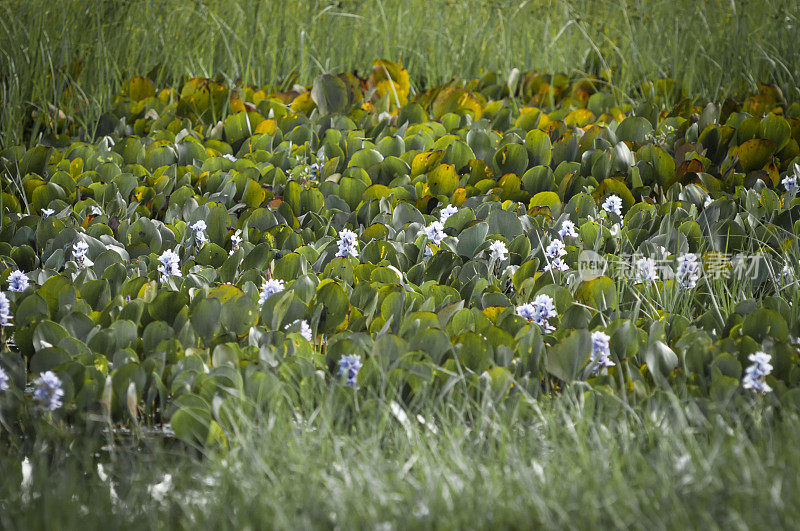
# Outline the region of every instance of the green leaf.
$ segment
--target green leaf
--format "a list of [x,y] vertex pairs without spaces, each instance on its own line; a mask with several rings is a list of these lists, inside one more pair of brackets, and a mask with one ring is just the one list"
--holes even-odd
[[456,249],[459,255],[469,258],[474,257],[476,250],[485,242],[489,229],[488,223],[484,222],[480,222],[465,229],[460,233]]
[[343,113],[347,110],[348,104],[348,92],[345,83],[339,78],[330,74],[323,74],[315,78],[311,90],[311,97],[322,115],[337,113]]
[[589,331],[585,329],[579,329],[572,332],[563,340],[557,344],[549,348],[546,353],[545,365],[548,372],[554,376],[566,382],[574,381],[583,367],[584,367],[591,352],[591,335]]
[[190,319],[193,327],[198,334],[208,344],[220,327],[220,318],[222,309],[222,305],[219,299],[215,298],[202,298],[193,302],[190,309]]

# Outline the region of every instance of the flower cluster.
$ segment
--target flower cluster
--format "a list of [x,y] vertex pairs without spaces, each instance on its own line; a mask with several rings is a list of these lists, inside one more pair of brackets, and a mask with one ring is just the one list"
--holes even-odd
[[547,247],[545,250],[545,256],[547,263],[544,268],[544,271],[565,271],[569,269],[568,265],[561,258],[567,254],[563,241],[555,238]]
[[800,165],[794,163],[793,168],[793,173],[785,177],[781,182],[785,188],[789,193],[796,193],[800,189],[800,185],[798,182],[798,177],[800,177]]
[[544,332],[548,333],[555,330],[548,320],[557,315],[553,299],[549,296],[545,294],[540,294],[535,298],[533,302],[524,304],[516,307],[516,314],[523,318],[533,322],[541,327]]
[[10,302],[5,293],[0,292],[0,327],[11,326],[11,319],[12,319],[10,306]]
[[620,197],[616,195],[612,195],[607,197],[601,206],[603,210],[609,213],[614,213],[620,218],[622,214],[622,201]]
[[8,277],[9,291],[14,292],[22,292],[26,290],[29,286],[29,280],[27,276],[21,271],[17,270],[12,272]]
[[346,377],[346,385],[352,387],[357,387],[357,375],[362,365],[361,357],[358,355],[343,355],[339,361],[339,370],[338,374]]
[[161,274],[160,281],[164,282],[171,276],[183,276],[179,265],[180,259],[177,253],[170,249],[166,249],[159,257],[160,264],[157,271]]
[[243,241],[242,235],[242,230],[238,228],[231,237],[232,248],[228,254],[231,255],[238,249],[240,245]]
[[88,251],[88,244],[82,240],[77,240],[73,245],[73,257],[80,268],[89,265],[91,265],[91,261],[86,258],[86,255]]
[[690,253],[678,257],[677,260],[678,265],[676,273],[676,277],[682,288],[687,289],[695,287],[702,272],[702,265],[697,259],[697,255]]
[[10,379],[8,375],[2,367],[0,367],[0,391],[4,391],[8,390],[10,386],[9,381]]
[[636,278],[641,282],[654,282],[658,280],[658,275],[656,269],[656,261],[652,258],[643,257],[638,259],[635,265],[636,271]]
[[53,411],[62,406],[62,399],[64,395],[61,381],[52,371],[41,373],[39,378],[34,383],[34,390],[33,397],[40,407],[46,410]]
[[338,242],[338,250],[336,254],[337,257],[344,257],[351,256],[358,257],[357,241],[357,237],[355,233],[348,229],[344,229],[339,234],[340,238]]
[[447,221],[447,219],[458,211],[457,207],[450,205],[445,206],[440,212],[440,223],[443,224]]
[[489,248],[490,254],[490,260],[493,262],[500,262],[504,261],[507,257],[508,251],[505,243],[499,240],[494,240]]
[[569,220],[565,220],[562,224],[558,232],[559,236],[563,239],[570,237],[575,238],[579,237],[575,229],[575,224]]
[[759,350],[747,357],[753,363],[746,368],[744,376],[742,380],[742,384],[745,389],[750,389],[765,394],[773,390],[765,381],[765,377],[771,373],[773,368],[771,364],[771,355]]
[[797,192],[800,187],[797,181],[797,176],[793,175],[784,178],[780,183],[785,187],[786,191],[790,193]]
[[259,305],[263,305],[269,297],[284,290],[284,283],[282,280],[274,279],[270,279],[263,282],[259,296]]
[[435,245],[439,245],[446,235],[444,232],[444,228],[442,223],[438,221],[433,221],[431,224],[423,229],[424,234],[428,240]]
[[615,364],[610,358],[610,348],[609,343],[610,337],[602,331],[596,331],[591,334],[592,347],[590,364],[592,374],[596,373],[603,368],[608,367],[615,366]]
[[311,342],[313,341],[313,333],[307,321],[298,319],[287,325],[286,325],[285,329],[287,330],[291,327],[299,323],[300,327],[299,333],[303,337],[308,341]]
[[205,243],[209,241],[205,232],[207,228],[206,222],[202,220],[198,220],[190,227],[194,233],[195,244],[198,248],[202,248]]

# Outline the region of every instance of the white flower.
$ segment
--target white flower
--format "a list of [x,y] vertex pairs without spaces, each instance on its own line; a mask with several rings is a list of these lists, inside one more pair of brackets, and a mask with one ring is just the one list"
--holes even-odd
[[379,114],[378,117],[377,116],[379,122],[383,121],[384,120],[390,120],[391,118],[391,114],[385,111]]
[[9,377],[5,371],[1,366],[0,369],[0,391],[4,391],[8,390],[10,386],[9,383]]
[[536,297],[533,302],[524,304],[516,307],[516,313],[523,318],[533,322],[541,327],[544,332],[549,333],[556,329],[550,325],[548,319],[557,315],[553,299],[549,296],[545,294],[541,294]]
[[282,280],[274,279],[264,280],[259,297],[259,305],[263,305],[269,297],[276,293],[282,292],[284,289],[284,283]]
[[9,291],[16,292],[22,292],[26,290],[29,286],[29,280],[27,276],[21,271],[18,270],[11,273],[8,278]]
[[80,268],[81,267],[92,265],[92,263],[86,256],[88,249],[88,244],[82,240],[77,240],[73,245],[73,257]]
[[431,241],[435,245],[439,245],[446,235],[444,232],[444,228],[442,223],[438,221],[433,221],[430,225],[424,228],[423,231],[427,239]]
[[169,276],[182,276],[182,273],[180,269],[180,259],[177,253],[176,253],[170,249],[166,249],[159,257],[159,262],[162,264],[157,267],[158,271],[161,275],[160,281],[165,282]]
[[229,253],[231,255],[238,249],[240,245],[243,241],[242,235],[242,230],[238,228],[232,236],[231,235],[232,248]]
[[772,389],[765,381],[765,377],[771,373],[773,369],[771,363],[771,356],[763,351],[759,351],[747,356],[752,363],[745,371],[745,375],[742,380],[742,384],[745,389],[752,389],[763,394],[771,391]]
[[227,154],[222,155],[224,156],[222,157],[232,162],[236,162],[237,160],[237,159],[234,155],[225,153]]
[[567,254],[564,243],[560,240],[554,239],[545,250],[545,256],[547,263],[543,271],[557,270],[560,271],[565,271],[569,269],[568,265],[563,261],[561,257]]
[[797,192],[799,188],[796,175],[792,175],[784,178],[781,182],[785,188],[787,192],[792,193]]
[[35,401],[45,410],[53,411],[61,407],[64,394],[61,380],[52,371],[41,373],[39,378],[34,383],[35,388],[33,395]]
[[610,233],[611,237],[617,237],[620,233],[621,229],[619,224],[618,223],[614,223],[610,228]]
[[308,341],[311,342],[313,341],[313,334],[311,329],[307,321],[298,319],[286,326],[285,329],[287,329],[296,324],[300,323],[300,329],[299,334],[303,337]]
[[97,216],[99,216],[103,214],[103,213],[102,209],[98,206],[93,204],[90,208],[90,215]]
[[695,287],[702,271],[701,263],[697,261],[697,257],[694,253],[689,253],[678,257],[678,266],[676,276],[679,281],[682,288],[687,289]]
[[0,326],[11,326],[11,319],[12,319],[10,306],[10,302],[5,293],[0,292]]
[[46,218],[54,214],[55,211],[53,209],[45,208],[41,210],[42,215],[43,213],[43,218]]
[[617,215],[617,216],[621,216],[622,212],[622,201],[620,197],[616,195],[612,195],[607,197],[602,205],[602,209],[609,213],[613,213]]
[[197,247],[202,248],[205,243],[209,241],[205,233],[207,226],[204,220],[198,220],[190,227],[194,233],[195,243]]
[[494,240],[489,248],[491,261],[496,261],[503,262],[507,257],[508,251],[505,243],[499,240]]
[[597,373],[601,368],[614,366],[615,364],[610,358],[609,336],[603,332],[599,331],[596,331],[591,333],[592,346],[591,359],[590,363],[592,366],[592,373]]
[[645,257],[638,259],[635,266],[637,279],[642,282],[653,282],[658,280],[658,276],[656,270],[656,264],[654,259]]
[[704,202],[703,207],[706,208],[710,206],[714,201],[712,197],[711,196],[707,196]]
[[792,269],[787,263],[782,267],[781,274],[781,279],[784,284],[790,284],[794,279],[794,274]]
[[340,239],[338,242],[338,250],[335,256],[340,257],[344,257],[351,256],[358,257],[357,241],[357,237],[355,233],[348,229],[344,229],[339,233]]
[[575,224],[569,220],[565,220],[562,224],[558,232],[559,236],[562,238],[573,237],[577,239],[578,235],[575,229]]
[[444,224],[447,220],[447,219],[458,211],[457,207],[453,205],[448,205],[440,211],[440,223]]

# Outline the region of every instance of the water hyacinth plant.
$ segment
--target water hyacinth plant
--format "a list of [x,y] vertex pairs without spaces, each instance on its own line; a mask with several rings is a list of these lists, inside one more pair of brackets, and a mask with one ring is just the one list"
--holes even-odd
[[556,329],[549,323],[549,319],[558,316],[553,299],[549,295],[541,294],[536,297],[533,301],[516,307],[516,314],[523,318],[533,322],[539,326],[545,333],[550,333]]
[[343,355],[339,361],[339,375],[344,376],[346,385],[350,387],[357,387],[357,375],[362,365],[361,356],[353,354],[355,355]]
[[612,195],[607,197],[601,206],[604,211],[608,213],[612,213],[621,218],[622,212],[622,201],[620,197],[615,195]]
[[457,212],[458,208],[453,205],[446,205],[440,212],[440,217],[439,222],[443,225],[449,218],[451,216]]
[[284,289],[284,281],[277,279],[268,279],[263,282],[259,295],[259,305],[263,306],[267,299],[273,295],[282,292]]
[[695,288],[702,272],[702,264],[698,259],[697,255],[689,253],[677,257],[677,269],[675,275],[682,288],[688,289]]
[[82,268],[87,266],[92,265],[90,260],[86,256],[89,248],[87,243],[82,240],[77,240],[73,245],[72,253],[74,259],[78,266]]
[[647,283],[648,282],[654,282],[658,280],[658,274],[656,268],[656,263],[653,258],[643,257],[637,260],[635,264],[636,278],[639,282]]
[[180,259],[177,253],[170,249],[166,249],[158,258],[160,264],[157,269],[160,274],[160,280],[162,283],[167,281],[170,276],[175,276],[179,277],[183,275],[180,269]]
[[14,271],[9,275],[8,280],[9,291],[14,292],[24,292],[29,286],[29,280],[27,276],[22,271],[16,270],[18,271]]
[[545,259],[546,263],[543,271],[565,271],[569,269],[568,265],[561,258],[567,254],[563,241],[555,239],[545,248]]
[[10,387],[10,379],[4,368],[0,367],[0,392],[7,391]]
[[439,245],[446,235],[444,232],[444,228],[442,223],[438,221],[434,221],[422,230],[426,238],[434,245]]
[[40,407],[47,411],[54,411],[62,406],[62,400],[64,393],[61,380],[56,374],[51,371],[47,371],[40,374],[39,378],[34,382],[33,398]]
[[0,292],[0,327],[6,327],[12,325],[11,305],[9,300],[5,293]]
[[742,379],[742,384],[743,388],[752,390],[761,394],[765,394],[773,390],[766,382],[764,378],[773,372],[773,366],[770,364],[772,356],[763,351],[759,351],[749,355],[748,360],[752,362],[745,370],[744,376]]
[[207,227],[206,223],[202,220],[198,220],[190,227],[193,233],[194,238],[194,242],[197,248],[202,248],[203,246],[208,240],[206,233]]
[[559,236],[563,239],[570,238],[578,238],[578,234],[575,229],[575,224],[571,221],[567,219],[563,221],[559,230],[558,231]]
[[490,256],[490,262],[497,263],[505,261],[507,259],[508,251],[505,243],[499,240],[494,240],[491,244],[489,248]]
[[610,358],[610,348],[609,344],[610,338],[607,334],[601,331],[596,331],[591,333],[591,341],[592,345],[590,365],[592,374],[595,374],[604,368],[615,366],[615,363]]
[[358,253],[357,242],[358,244],[357,236],[354,232],[348,229],[343,229],[339,234],[340,238],[338,242],[338,250],[336,254],[337,257],[347,257],[349,256],[358,257]]
[[242,230],[238,228],[231,237],[232,248],[229,252],[229,255],[233,255],[233,254],[239,247],[243,241],[242,234]]

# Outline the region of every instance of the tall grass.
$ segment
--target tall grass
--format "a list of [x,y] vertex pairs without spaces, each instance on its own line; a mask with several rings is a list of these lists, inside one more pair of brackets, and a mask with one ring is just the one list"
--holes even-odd
[[[130,76],[149,73],[160,86],[174,85],[187,76],[217,76],[250,84],[276,84],[295,71],[304,84],[321,72],[366,71],[376,56],[402,60],[412,74],[417,89],[455,77],[466,78],[488,70],[507,72],[512,68],[604,74],[620,92],[634,95],[639,82],[660,77],[673,77],[693,95],[717,99],[753,88],[758,81],[779,83],[789,98],[796,98],[797,73],[800,69],[800,51],[797,46],[800,5],[790,0],[764,0],[756,7],[740,0],[676,1],[612,0],[504,0],[306,1],[216,0],[189,2],[182,0],[92,1],[3,0],[0,4],[0,146],[20,141],[32,111],[45,112],[49,105],[63,110],[90,130]],[[35,143],[39,130],[34,128],[27,136]]]
[[[800,493],[800,448],[796,443],[799,417],[793,413],[764,410],[756,403],[734,410],[713,411],[693,402],[660,396],[632,408],[599,392],[578,395],[569,392],[550,401],[499,408],[486,403],[473,409],[469,420],[449,403],[437,407],[433,401],[413,414],[384,402],[363,409],[354,421],[343,421],[334,401],[326,401],[309,415],[298,416],[284,409],[243,417],[230,449],[203,458],[156,445],[146,447],[108,446],[102,450],[102,469],[98,471],[92,449],[73,443],[38,442],[29,452],[30,476],[23,476],[23,454],[3,448],[0,453],[5,478],[0,484],[0,526],[5,528],[42,529],[81,527],[100,528],[328,528],[469,528],[508,527],[665,529],[711,527],[742,529],[794,526],[800,514],[796,501]],[[170,486],[161,494],[152,486]]]

